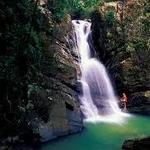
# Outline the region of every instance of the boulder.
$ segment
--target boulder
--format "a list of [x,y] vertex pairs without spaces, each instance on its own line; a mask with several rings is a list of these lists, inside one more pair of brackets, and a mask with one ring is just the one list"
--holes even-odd
[[149,150],[150,148],[150,137],[144,137],[146,138],[139,139],[135,139],[125,140],[125,141],[122,146],[122,150]]
[[145,91],[147,92],[137,92],[130,95],[129,100],[128,107],[128,111],[131,113],[141,114],[144,115],[150,115],[150,102],[149,91]]

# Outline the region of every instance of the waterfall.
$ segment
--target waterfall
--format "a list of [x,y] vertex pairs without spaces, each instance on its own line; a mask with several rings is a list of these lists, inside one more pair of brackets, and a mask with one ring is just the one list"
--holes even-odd
[[114,121],[119,118],[121,118],[117,116],[122,116],[123,113],[121,111],[118,106],[117,101],[118,101],[116,97],[115,96],[114,91],[109,78],[106,70],[103,64],[95,58],[92,58],[91,53],[89,42],[89,37],[91,30],[91,23],[86,21],[78,20],[73,20],[72,22],[74,29],[75,34],[74,37],[75,45],[76,49],[78,49],[80,57],[81,57],[80,67],[82,75],[81,76],[80,81],[82,85],[82,93],[79,97],[81,104],[81,109],[84,115],[87,120],[98,121],[96,120],[107,121]]

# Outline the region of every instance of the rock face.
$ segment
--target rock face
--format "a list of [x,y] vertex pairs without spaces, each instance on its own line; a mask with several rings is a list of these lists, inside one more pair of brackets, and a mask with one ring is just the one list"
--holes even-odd
[[[29,96],[34,102],[34,107],[37,109],[32,109],[28,117],[28,121],[30,122],[30,126],[33,130],[33,131],[41,136],[41,141],[43,142],[62,136],[74,133],[81,131],[83,126],[82,123],[82,117],[79,103],[77,93],[77,71],[79,67],[75,61],[75,57],[71,53],[70,45],[68,41],[68,36],[72,29],[70,16],[67,16],[64,21],[59,24],[55,24],[52,30],[52,34],[50,35],[50,39],[46,39],[47,41],[47,49],[45,49],[45,54],[42,63],[42,69],[39,75],[39,85],[33,84],[29,86]],[[43,12],[46,10],[42,8]],[[51,18],[49,16],[45,18]],[[35,90],[31,90],[34,88]]]
[[136,92],[132,94],[131,94],[129,103],[128,104],[128,108],[129,112],[139,114],[146,115],[150,115],[150,96],[149,98],[150,91],[147,91],[143,92]]
[[150,148],[150,137],[146,137],[146,138],[139,139],[135,139],[127,140],[123,143],[122,150],[149,150]]
[[92,21],[92,34],[96,52],[100,60],[104,63],[108,70],[113,83],[118,95],[121,96],[124,91],[127,95],[129,103],[128,104],[128,108],[129,112],[141,114],[145,114],[150,115],[150,109],[149,100],[150,98],[149,94],[150,88],[149,82],[150,78],[149,72],[150,74],[149,59],[150,61],[149,55],[148,40],[146,31],[147,29],[142,27],[146,25],[147,15],[148,12],[146,11],[147,5],[147,0],[141,1],[136,1],[128,0],[124,2],[124,3],[120,1],[105,3],[98,10],[94,12],[91,19]]

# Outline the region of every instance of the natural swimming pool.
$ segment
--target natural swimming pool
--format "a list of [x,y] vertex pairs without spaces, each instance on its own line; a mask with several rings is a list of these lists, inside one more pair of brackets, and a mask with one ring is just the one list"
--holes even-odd
[[132,116],[127,118],[125,122],[121,124],[109,123],[101,122],[95,123],[85,122],[85,129],[81,133],[60,138],[51,142],[46,143],[42,145],[41,150],[120,150],[124,140],[129,138],[133,138],[142,137],[150,135],[150,117],[140,116]]

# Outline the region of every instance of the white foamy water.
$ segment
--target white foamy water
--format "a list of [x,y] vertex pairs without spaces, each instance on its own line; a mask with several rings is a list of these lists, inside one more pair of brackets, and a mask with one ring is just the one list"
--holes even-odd
[[81,103],[81,109],[87,121],[91,121],[94,122],[98,121],[113,122],[119,122],[123,121],[123,117],[121,116],[126,116],[126,114],[122,113],[117,103],[118,100],[115,96],[113,88],[111,84],[111,82],[107,74],[107,72],[103,64],[96,59],[91,57],[91,53],[89,43],[89,37],[91,30],[91,23],[87,22],[88,21],[77,20],[73,20],[72,23],[74,27],[75,35],[74,39],[76,44],[77,45],[75,45],[79,52],[81,58],[81,62],[80,66],[82,75],[80,81],[82,85],[82,89],[83,91],[82,95],[79,95],[79,96]]

